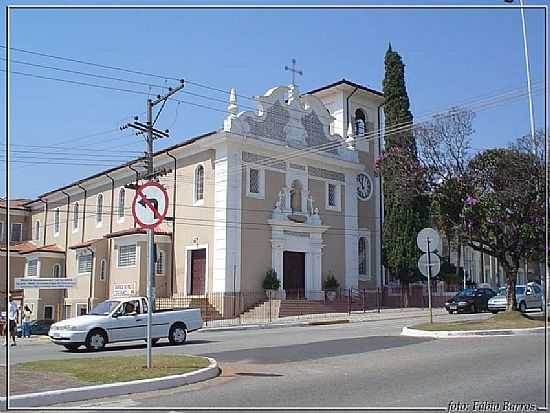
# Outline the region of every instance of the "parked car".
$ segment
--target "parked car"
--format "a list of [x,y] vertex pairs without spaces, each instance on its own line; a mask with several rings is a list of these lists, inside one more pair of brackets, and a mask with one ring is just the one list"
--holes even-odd
[[446,310],[451,314],[454,312],[469,312],[476,313],[480,311],[486,311],[488,308],[488,300],[497,294],[491,288],[469,288],[461,291],[445,303]]
[[[51,326],[56,320],[35,320],[31,322],[31,335],[48,335]],[[22,325],[18,325],[17,330],[17,336],[20,337],[22,336]]]
[[[106,343],[111,343],[146,339],[148,302],[143,296],[134,298],[110,299],[99,304],[88,314],[61,321],[52,325],[49,332],[49,337],[52,342],[73,351],[84,345],[90,350],[97,351],[104,349]],[[203,322],[201,316],[200,309],[193,309],[173,310],[164,310],[154,311],[152,315],[152,336],[153,342],[157,342],[160,338],[167,338],[171,344],[176,345],[185,343],[188,333],[202,328]]]
[[[544,298],[542,288],[537,283],[528,283],[527,286],[523,285],[516,285],[516,289],[515,291],[518,308],[522,313],[530,309],[537,309],[544,310]],[[507,287],[505,286],[499,289],[498,295],[489,300],[488,305],[489,311],[495,314],[506,309],[507,305]]]

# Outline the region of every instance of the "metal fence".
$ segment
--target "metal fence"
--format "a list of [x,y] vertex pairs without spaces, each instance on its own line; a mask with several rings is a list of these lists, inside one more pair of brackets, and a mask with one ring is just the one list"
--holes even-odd
[[[339,289],[332,291],[293,290],[225,292],[216,292],[199,295],[178,296],[156,299],[156,309],[166,309],[199,308],[206,327],[255,324],[313,319],[319,320],[335,318],[354,313],[367,312],[380,312],[390,308],[419,307],[428,307],[427,287],[422,286],[412,286],[406,290],[387,286],[382,289]],[[435,290],[432,294],[432,307],[441,307],[447,299],[456,293]]]

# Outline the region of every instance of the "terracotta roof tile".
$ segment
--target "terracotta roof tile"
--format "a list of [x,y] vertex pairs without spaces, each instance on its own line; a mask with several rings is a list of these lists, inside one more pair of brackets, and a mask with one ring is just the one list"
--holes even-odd
[[[15,243],[10,246],[10,252],[12,252],[23,253],[27,251],[36,249],[38,247],[33,242],[27,241],[22,241],[24,242],[19,242]],[[0,250],[3,251],[7,251],[7,246],[6,244],[2,244],[1,246],[0,244]]]
[[56,244],[50,244],[42,247],[36,247],[33,249],[27,250],[23,252],[21,252],[21,254],[25,254],[39,252],[48,252],[59,253],[64,254],[65,252],[63,249]]
[[94,239],[90,240],[76,244],[73,245],[68,248],[72,249],[77,249],[84,248],[88,247],[97,242],[103,240],[101,239]]
[[[24,210],[27,209],[22,206],[31,201],[30,199],[11,199],[9,203],[11,209],[19,209]],[[0,207],[2,208],[6,208],[7,204],[5,198],[0,198]]]

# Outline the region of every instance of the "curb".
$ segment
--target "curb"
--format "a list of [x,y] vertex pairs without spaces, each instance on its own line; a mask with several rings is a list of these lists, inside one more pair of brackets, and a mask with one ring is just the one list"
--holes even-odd
[[[220,372],[216,359],[208,358],[210,364],[208,367],[188,373],[163,377],[125,382],[97,385],[35,393],[16,395],[9,397],[9,407],[40,407],[55,404],[72,402],[116,396],[134,393],[146,392],[165,389],[173,387],[196,383],[217,377]],[[3,396],[0,400],[3,404],[7,399]]]
[[545,327],[528,328],[520,329],[508,329],[486,330],[455,331],[428,331],[403,327],[401,335],[405,336],[418,337],[445,338],[477,337],[496,336],[517,336],[537,334],[544,333]]

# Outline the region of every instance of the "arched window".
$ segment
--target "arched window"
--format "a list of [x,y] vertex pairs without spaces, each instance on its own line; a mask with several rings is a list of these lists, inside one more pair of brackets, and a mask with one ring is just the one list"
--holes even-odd
[[291,208],[293,212],[301,212],[302,210],[302,185],[300,181],[298,180],[294,180],[292,184],[291,191],[290,190],[291,204]]
[[361,136],[365,135],[366,131],[366,118],[364,113],[361,109],[357,109],[355,113],[355,133],[357,136]]
[[118,218],[121,219],[124,217],[125,211],[125,189],[123,188],[121,188],[119,192],[118,205]]
[[80,203],[76,202],[73,207],[73,229],[76,230],[78,229],[79,225],[79,204]]
[[158,254],[156,265],[156,274],[164,274],[165,268],[165,256],[163,251],[159,251]]
[[366,237],[360,237],[358,241],[358,269],[359,275],[364,279],[367,275],[368,254],[368,241]]
[[37,220],[35,223],[35,240],[38,241],[40,240],[40,221]]
[[103,216],[103,196],[102,194],[98,194],[97,196],[96,205],[96,222],[97,224],[101,224],[102,222]]
[[53,278],[60,278],[61,274],[61,266],[59,264],[55,264],[52,270],[52,274]]
[[107,272],[106,265],[106,260],[104,259],[102,259],[100,265],[99,281],[104,281],[106,278],[106,270]]
[[204,199],[204,168],[202,165],[198,165],[195,170],[194,182],[195,186],[194,191],[194,200],[195,202],[200,201]]
[[55,209],[54,218],[54,235],[58,236],[60,229],[60,209],[58,208]]

